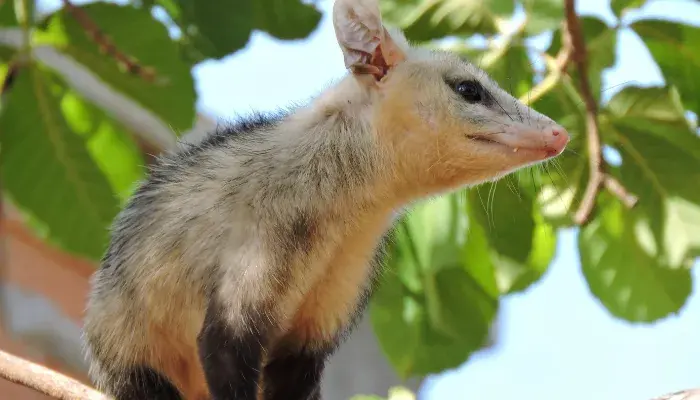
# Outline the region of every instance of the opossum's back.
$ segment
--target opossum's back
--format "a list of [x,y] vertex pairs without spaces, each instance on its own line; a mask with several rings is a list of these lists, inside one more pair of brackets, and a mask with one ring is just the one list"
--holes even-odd
[[191,325],[203,318],[206,283],[200,278],[206,275],[206,264],[195,266],[188,264],[184,258],[182,249],[188,233],[173,222],[179,219],[177,207],[163,208],[163,202],[167,200],[164,191],[154,190],[150,181],[140,187],[113,224],[111,239],[100,266],[91,279],[91,291],[86,312],[84,332],[93,356],[102,359],[109,357],[127,360],[145,352],[153,336],[152,332],[160,326],[177,327],[177,331],[188,337],[190,331],[196,332],[200,327]]

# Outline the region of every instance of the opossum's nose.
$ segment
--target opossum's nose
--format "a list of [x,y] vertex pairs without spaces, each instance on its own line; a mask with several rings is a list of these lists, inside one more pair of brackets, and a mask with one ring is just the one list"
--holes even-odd
[[550,129],[545,130],[545,141],[549,156],[555,156],[561,154],[570,140],[570,136],[566,129],[560,126],[555,126]]

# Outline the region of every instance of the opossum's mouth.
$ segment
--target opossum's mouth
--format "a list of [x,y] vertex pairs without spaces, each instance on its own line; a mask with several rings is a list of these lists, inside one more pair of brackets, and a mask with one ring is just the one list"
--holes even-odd
[[514,152],[522,151],[537,154],[537,156],[546,156],[555,155],[555,153],[552,149],[544,148],[539,149],[537,148],[521,147],[508,144],[492,139],[482,135],[466,135],[468,139],[478,143],[492,147],[496,147],[500,148],[509,152]]
[[515,148],[509,145],[492,139],[482,135],[467,135],[466,137],[470,140],[488,145],[498,146],[503,147],[507,149],[513,149]]
[[557,126],[547,128],[546,130],[534,129],[527,127],[519,127],[507,127],[501,132],[471,132],[465,135],[467,139],[471,140],[477,146],[487,148],[498,151],[517,153],[519,158],[523,157],[528,158],[534,157],[536,159],[553,157],[559,155],[565,148],[569,140],[569,136],[565,129]]
[[501,145],[506,146],[505,144],[501,143],[485,137],[483,136],[477,136],[467,135],[468,139],[480,142],[488,143],[493,144],[497,144]]

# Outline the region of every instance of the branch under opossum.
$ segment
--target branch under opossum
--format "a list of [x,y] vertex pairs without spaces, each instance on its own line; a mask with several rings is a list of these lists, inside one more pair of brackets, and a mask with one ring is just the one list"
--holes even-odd
[[[42,366],[9,354],[0,350],[0,377],[12,382],[29,388],[53,398],[61,400],[112,400],[111,398],[77,381]],[[691,389],[662,395],[649,400],[700,400],[700,389]]]
[[44,367],[8,353],[0,351],[0,377],[12,382],[29,388],[56,399],[65,400],[110,400],[110,398],[99,392],[82,384],[78,381]]
[[566,29],[564,29],[564,43],[570,43],[572,50],[571,58],[575,65],[579,76],[580,92],[584,100],[586,112],[586,130],[589,164],[589,180],[580,204],[573,217],[574,222],[580,225],[585,224],[590,218],[598,192],[604,187],[621,200],[626,206],[631,207],[635,205],[637,201],[636,197],[630,195],[621,183],[605,173],[605,165],[602,155],[602,148],[598,123],[598,106],[591,90],[587,67],[587,51],[579,19],[576,13],[574,0],[565,0]]

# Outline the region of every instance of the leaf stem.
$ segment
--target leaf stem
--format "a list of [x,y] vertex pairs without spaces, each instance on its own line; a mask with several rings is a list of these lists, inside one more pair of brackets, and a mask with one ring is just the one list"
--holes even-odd
[[603,183],[606,189],[620,199],[627,208],[631,208],[635,206],[638,200],[637,196],[630,193],[628,191],[618,180],[609,174],[605,174]]

